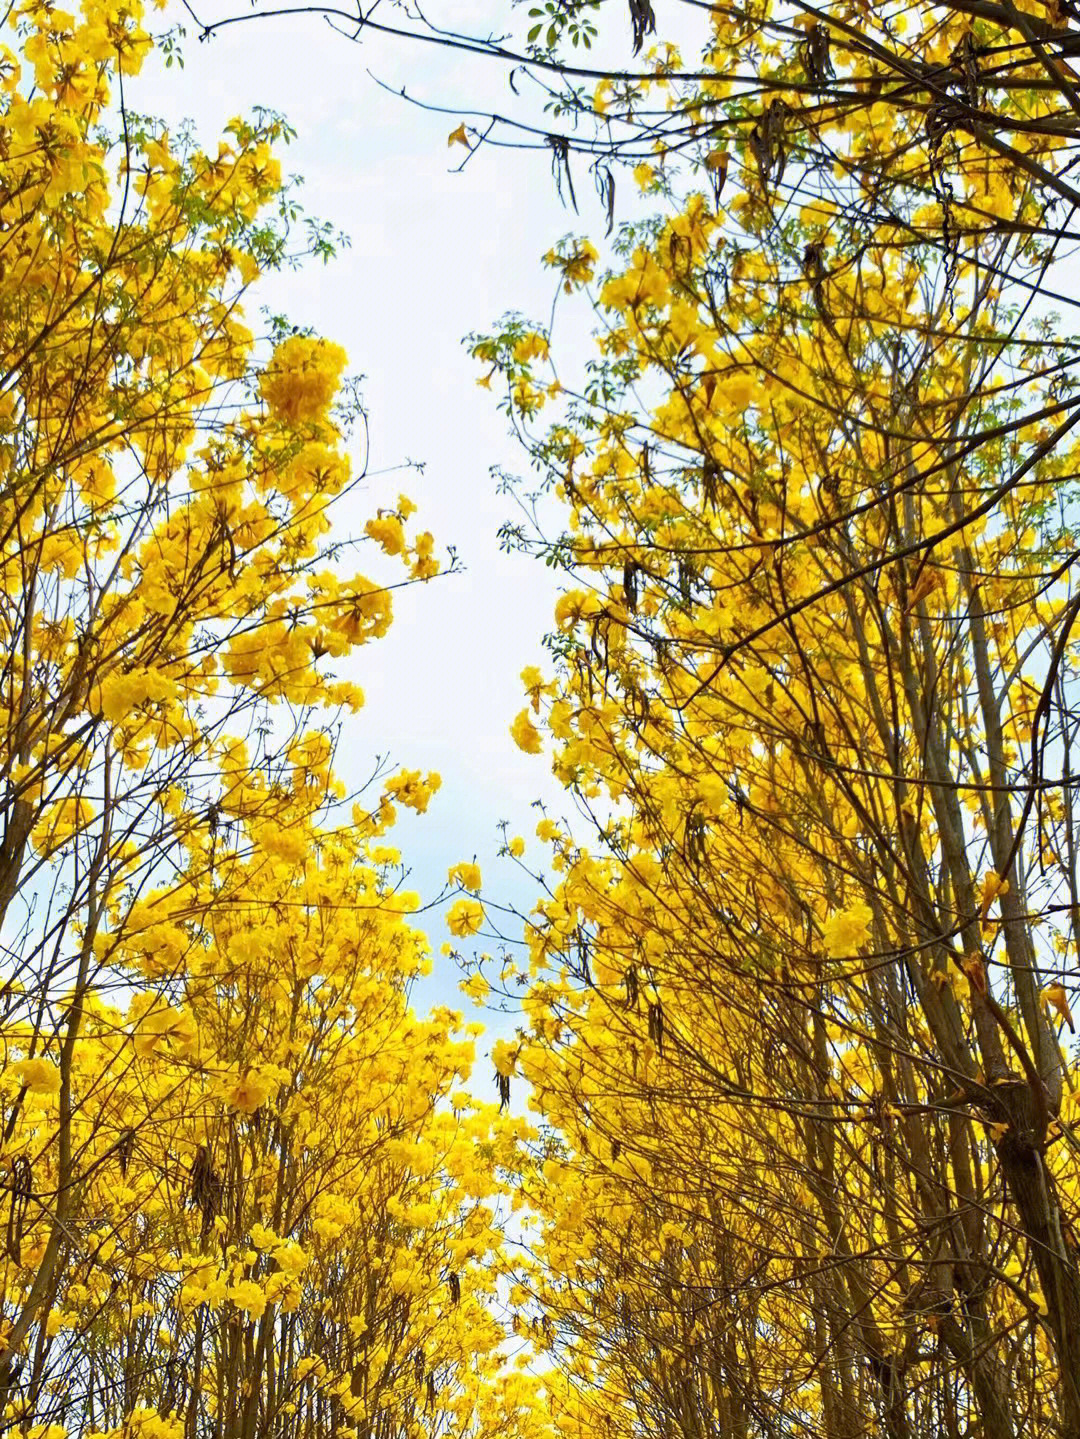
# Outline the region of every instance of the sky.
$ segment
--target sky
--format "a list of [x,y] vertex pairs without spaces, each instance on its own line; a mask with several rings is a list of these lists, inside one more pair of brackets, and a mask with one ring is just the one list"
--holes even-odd
[[[558,285],[540,257],[563,234],[603,231],[603,215],[587,178],[582,178],[582,218],[563,208],[552,184],[549,153],[485,149],[460,170],[464,150],[446,145],[458,116],[428,112],[379,87],[372,75],[434,105],[470,97],[491,108],[505,107],[510,93],[500,66],[427,47],[346,40],[318,18],[304,16],[236,25],[199,44],[190,25],[182,70],[151,60],[125,97],[132,109],[177,123],[193,120],[200,143],[212,148],[227,119],[261,105],[284,113],[298,134],[282,158],[286,171],[302,174],[304,207],[345,231],[352,244],[330,263],[272,276],[260,285],[257,300],[345,346],[353,372],[361,372],[371,431],[370,478],[337,516],[343,530],[359,532],[365,519],[404,490],[419,506],[414,522],[460,555],[462,573],[398,592],[390,634],[360,651],[347,674],[365,689],[366,706],[348,721],[338,767],[349,785],[367,776],[377,756],[388,756],[394,767],[439,771],[444,785],[425,816],[403,815],[393,837],[411,871],[408,884],[426,898],[439,893],[451,863],[476,857],[492,899],[530,908],[537,888],[508,860],[495,863],[501,820],[530,843],[526,857],[541,862],[534,799],[563,814],[569,802],[552,778],[547,759],[518,751],[508,727],[525,700],[519,675],[525,665],[544,662],[541,638],[550,625],[558,578],[536,560],[500,553],[496,531],[513,513],[511,500],[496,493],[493,465],[520,472],[526,463],[491,392],[476,386],[479,369],[460,342],[470,330],[486,330],[508,309],[545,321]],[[460,975],[438,952],[447,936],[438,911],[425,915],[437,968],[422,997],[469,1007],[456,988]],[[506,0],[466,0],[454,6],[455,25],[485,31]],[[424,468],[405,475],[395,469],[408,460]],[[183,14],[169,9],[166,25]]]

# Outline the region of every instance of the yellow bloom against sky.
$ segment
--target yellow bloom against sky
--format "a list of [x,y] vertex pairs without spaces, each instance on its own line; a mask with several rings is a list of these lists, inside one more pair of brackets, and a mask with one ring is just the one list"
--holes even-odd
[[[402,813],[397,836],[422,894],[439,892],[449,866],[465,854],[494,858],[500,819],[524,828],[533,798],[559,800],[546,763],[518,750],[506,733],[521,704],[520,669],[540,654],[538,639],[549,626],[554,583],[551,573],[499,553],[496,532],[511,504],[497,496],[489,467],[521,462],[490,399],[475,387],[475,369],[459,342],[477,323],[512,306],[544,313],[555,284],[538,260],[574,221],[553,193],[547,160],[528,160],[512,195],[501,163],[486,158],[457,175],[448,172],[464,152],[447,152],[444,125],[377,89],[365,73],[369,66],[387,80],[413,78],[412,62],[395,47],[366,45],[362,55],[316,24],[286,21],[224,31],[207,46],[191,46],[183,72],[152,58],[128,95],[132,107],[194,119],[201,133],[215,134],[225,119],[260,102],[285,111],[298,136],[285,153],[285,169],[303,174],[306,208],[333,221],[353,243],[327,266],[266,278],[260,292],[266,304],[344,347],[352,373],[361,372],[372,437],[371,477],[362,495],[344,502],[337,524],[359,530],[380,508],[392,516],[402,490],[419,507],[415,523],[432,532],[440,557],[452,543],[466,566],[464,574],[394,596],[394,625],[348,674],[365,692],[365,709],[353,719],[335,764],[348,786],[364,781],[379,753],[402,766],[441,773],[444,785],[417,823]],[[459,77],[456,61],[426,55],[423,85],[433,97]],[[495,5],[471,2],[454,10],[454,24],[495,24]],[[490,876],[527,906],[532,896],[512,865]],[[373,518],[367,531],[383,547],[395,545],[395,521]],[[469,80],[496,98],[502,87],[478,65]],[[448,972],[441,994],[452,1003],[458,976]],[[399,469],[406,460],[424,465],[420,473]]]

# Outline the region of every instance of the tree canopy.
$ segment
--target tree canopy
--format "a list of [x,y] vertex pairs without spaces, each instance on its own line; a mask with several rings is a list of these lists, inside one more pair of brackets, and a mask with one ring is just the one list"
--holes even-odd
[[[468,339],[481,382],[496,388],[530,465],[502,539],[560,572],[547,665],[527,668],[507,742],[550,759],[571,813],[542,818],[536,905],[494,958],[476,953],[496,915],[475,860],[449,869],[447,920],[472,999],[514,1002],[517,1028],[494,1042],[495,1099],[469,1091],[480,1028],[446,1005],[418,1013],[412,987],[435,964],[391,831],[398,808],[426,811],[441,777],[380,767],[357,794],[335,775],[336,752],[363,697],[344,666],[390,628],[394,590],[439,576],[437,545],[405,495],[346,534],[339,502],[365,478],[365,411],[337,342],[251,313],[261,274],[332,251],[334,231],[304,214],[280,166],[289,126],[270,112],[233,121],[214,152],[127,108],[123,87],[156,43],[137,3],[83,0],[78,16],[32,0],[7,14],[0,108],[0,781],[1,1412],[19,1439],[789,1439],[1080,1438],[1080,1108],[1073,1027],[1080,920],[1075,754],[1080,743],[1076,341],[1071,331],[1080,22],[1065,2],[672,6],[682,49],[648,1],[556,0],[508,15],[519,42],[444,32],[419,11],[355,12],[350,23],[470,51],[539,88],[546,121],[461,119],[452,153],[542,145],[573,208],[587,167],[600,195],[598,233],[568,235],[546,254],[557,301],[550,324],[511,315]],[[579,365],[569,296],[592,307],[594,343]],[[632,62],[609,66],[613,20]],[[642,199],[622,221],[626,171]]]

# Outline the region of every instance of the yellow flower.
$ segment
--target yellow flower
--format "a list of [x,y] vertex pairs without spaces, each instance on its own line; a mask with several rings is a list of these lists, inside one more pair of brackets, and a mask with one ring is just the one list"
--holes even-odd
[[561,269],[564,279],[563,290],[571,294],[574,288],[588,283],[593,277],[598,254],[594,246],[587,239],[577,242],[571,242],[567,248],[553,249],[543,256],[544,263],[551,267]]
[[404,770],[387,781],[386,788],[388,795],[394,800],[420,813],[426,812],[432,794],[441,786],[441,777],[435,772],[429,772],[424,780],[419,771]]
[[1059,982],[1055,982],[1042,990],[1041,996],[1045,1006],[1052,1008],[1067,1025],[1070,1031],[1074,1031],[1074,1025],[1065,987]]
[[338,388],[347,360],[342,347],[327,341],[292,335],[278,346],[270,363],[260,380],[260,390],[272,417],[290,422],[312,421],[322,417],[328,409]]
[[446,919],[447,926],[451,933],[458,937],[465,937],[477,934],[484,920],[484,908],[478,901],[471,899],[459,899],[448,911]]
[[522,836],[516,836],[509,842],[509,852],[515,858],[521,858],[525,850],[525,842]]
[[533,665],[529,665],[522,670],[520,678],[530,698],[531,705],[534,712],[539,712],[541,695],[545,690],[543,676],[539,668]]
[[532,722],[527,710],[521,710],[510,727],[511,734],[518,747],[525,752],[531,754],[541,753],[542,747],[542,741],[540,733]]
[[992,905],[999,897],[1008,893],[1010,887],[1008,882],[1003,880],[998,874],[991,872],[984,876],[980,887],[979,904],[979,915],[980,921],[985,923]]
[[275,1249],[274,1258],[280,1270],[291,1278],[297,1276],[306,1266],[308,1262],[308,1257],[298,1243],[293,1240],[288,1240]]
[[405,535],[401,519],[395,514],[386,514],[370,520],[365,525],[365,533],[379,543],[385,553],[392,556],[400,555],[405,547]]
[[758,382],[752,372],[733,370],[729,370],[719,377],[716,393],[731,414],[739,414],[746,410],[753,402],[758,392]]
[[505,1078],[511,1078],[515,1075],[520,1046],[505,1040],[499,1040],[492,1046],[492,1062],[497,1073]]
[[252,1070],[226,1080],[220,1088],[220,1095],[228,1105],[246,1114],[251,1114],[262,1107],[265,1102],[280,1088],[280,1081],[275,1074],[266,1071]]
[[832,958],[852,957],[867,939],[872,918],[872,911],[863,901],[857,901],[845,910],[834,913],[823,926],[823,936],[826,952]]
[[459,989],[477,1004],[482,1004],[490,991],[490,985],[481,973],[475,973],[459,983]]
[[513,349],[514,358],[521,363],[525,363],[534,358],[547,359],[549,351],[549,342],[545,337],[535,332],[528,332],[517,341]]
[[146,706],[165,704],[175,700],[177,689],[175,682],[159,672],[140,667],[127,673],[113,672],[102,681],[97,702],[105,719],[115,724],[129,719],[133,712]]
[[459,884],[462,888],[477,893],[482,887],[482,879],[480,867],[474,863],[467,863],[463,862],[453,865],[448,872],[448,877],[450,884]]
[[595,595],[578,590],[574,590],[561,595],[555,605],[555,622],[559,629],[567,632],[584,618],[599,612],[600,604]]
[[135,1053],[141,1058],[148,1058],[167,1048],[182,1056],[191,1052],[197,1040],[197,1030],[191,1015],[169,1006],[160,1006],[154,996],[142,996],[142,1002],[159,1005],[136,1019],[134,1038]]
[[59,1069],[50,1061],[40,1058],[27,1058],[10,1065],[10,1070],[30,1093],[46,1095],[58,1092],[61,1085],[61,1077]]
[[263,1290],[251,1280],[241,1280],[229,1288],[228,1296],[238,1308],[242,1309],[251,1319],[260,1319],[266,1308],[267,1299]]
[[95,816],[94,806],[88,801],[80,797],[72,797],[48,806],[42,813],[33,833],[34,846],[42,856],[47,858],[57,853],[67,841],[84,830]]

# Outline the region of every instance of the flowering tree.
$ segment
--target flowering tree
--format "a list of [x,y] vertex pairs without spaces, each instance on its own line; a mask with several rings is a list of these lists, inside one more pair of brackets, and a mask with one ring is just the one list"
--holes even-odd
[[[77,17],[36,1],[9,11],[0,108],[0,528],[0,804],[2,1199],[0,1398],[4,1428],[22,1435],[227,1436],[486,1434],[501,1425],[500,1328],[489,1305],[501,1264],[496,1212],[520,1123],[467,1096],[473,1037],[448,1010],[421,1020],[409,1008],[409,982],[431,964],[387,834],[398,804],[424,810],[440,779],[410,771],[374,778],[370,797],[347,795],[332,770],[339,719],[361,706],[362,692],[333,669],[391,624],[393,588],[437,574],[432,535],[414,532],[407,498],[365,525],[378,578],[352,572],[330,509],[362,475],[344,448],[363,418],[338,345],[281,327],[258,337],[245,325],[244,298],[262,271],[329,243],[325,230],[303,224],[274,154],[289,132],[273,115],[233,121],[214,154],[125,109],[122,89],[152,46],[137,3],[86,3]],[[521,1426],[537,1422],[518,1394]]]
[[779,1434],[794,1424],[824,1434],[1080,1434],[1080,1261],[1071,1008],[1076,993],[1075,696],[1075,344],[1050,307],[1069,287],[1055,256],[1071,225],[1071,16],[957,6],[711,10],[702,66],[599,87],[592,108],[656,142],[636,177],[661,213],[619,232],[612,266],[593,288],[597,249],[574,236],[549,256],[565,288],[590,287],[598,351],[579,380],[559,360],[557,337],[515,319],[472,343],[567,523],[549,533],[550,504],[522,494],[531,519],[506,533],[566,570],[546,674],[532,674],[513,736],[526,751],[551,746],[556,771],[593,824],[546,824],[559,880],[532,916],[529,1016],[503,1070],[526,1073],[553,1131],[525,1188],[542,1220],[534,1263],[522,1269],[521,1322],[583,1385],[582,1427],[609,1421],[629,1432]]

